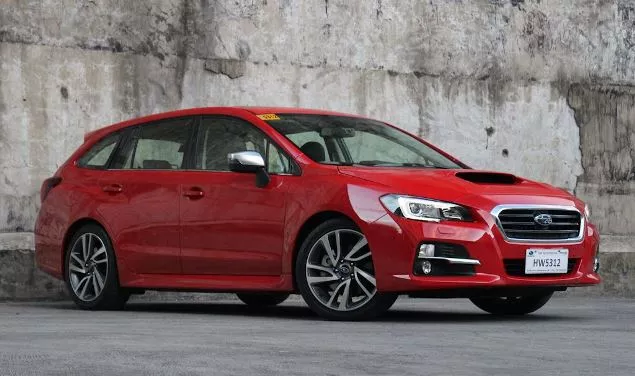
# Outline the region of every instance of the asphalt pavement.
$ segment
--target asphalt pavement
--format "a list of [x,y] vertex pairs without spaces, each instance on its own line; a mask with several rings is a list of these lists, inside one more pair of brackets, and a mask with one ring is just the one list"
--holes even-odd
[[267,310],[256,310],[234,301],[215,301],[207,303],[131,303],[123,312],[90,312],[78,310],[70,303],[0,303],[0,375],[332,375],[618,375],[635,376],[635,300],[557,296],[537,314],[524,317],[498,318],[482,313],[466,300],[439,300],[401,299],[384,318],[372,322],[350,323],[323,321],[310,312],[298,299]]

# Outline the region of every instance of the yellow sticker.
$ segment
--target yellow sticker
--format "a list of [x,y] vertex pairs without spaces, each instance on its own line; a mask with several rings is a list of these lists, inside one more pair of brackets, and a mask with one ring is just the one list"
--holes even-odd
[[268,120],[280,120],[280,118],[275,114],[261,114],[256,116],[262,120],[270,121]]

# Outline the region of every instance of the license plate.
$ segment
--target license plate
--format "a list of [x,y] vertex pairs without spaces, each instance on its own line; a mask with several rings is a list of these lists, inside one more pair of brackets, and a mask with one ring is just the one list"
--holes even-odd
[[568,270],[568,249],[526,249],[525,270],[525,274],[565,274]]

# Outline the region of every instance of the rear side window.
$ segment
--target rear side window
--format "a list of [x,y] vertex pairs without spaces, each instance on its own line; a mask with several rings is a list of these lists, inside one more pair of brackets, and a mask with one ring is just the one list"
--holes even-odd
[[184,168],[184,157],[193,119],[185,118],[159,122],[141,126],[134,130],[126,145],[117,156],[112,168],[119,169],[175,170]]
[[121,136],[120,132],[111,134],[103,138],[94,145],[78,160],[77,164],[79,167],[90,168],[105,168]]

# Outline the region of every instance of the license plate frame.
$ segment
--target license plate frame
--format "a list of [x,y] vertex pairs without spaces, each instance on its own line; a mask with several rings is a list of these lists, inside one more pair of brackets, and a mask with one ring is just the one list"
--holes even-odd
[[526,250],[525,261],[525,274],[528,275],[553,274],[566,274],[568,271],[569,250],[565,248],[553,248],[549,249],[537,248],[530,248]]

